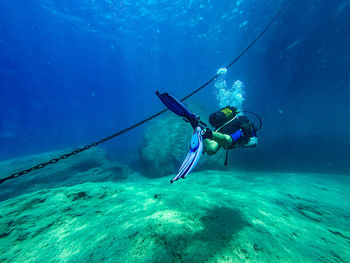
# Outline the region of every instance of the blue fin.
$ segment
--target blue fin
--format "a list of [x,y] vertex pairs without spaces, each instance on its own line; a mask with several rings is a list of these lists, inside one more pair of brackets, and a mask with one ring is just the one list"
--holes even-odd
[[172,96],[167,93],[163,93],[161,94],[157,91],[156,93],[165,106],[170,110],[179,116],[183,117],[186,120],[191,123],[192,127],[195,129],[198,125],[199,121],[199,117],[196,115],[192,113],[178,100]]
[[186,157],[177,174],[170,182],[172,183],[177,180],[181,178],[185,178],[192,170],[196,165],[200,158],[202,154],[203,146],[203,141],[201,133],[202,129],[198,126],[194,131],[194,132],[192,136],[190,148],[189,152]]

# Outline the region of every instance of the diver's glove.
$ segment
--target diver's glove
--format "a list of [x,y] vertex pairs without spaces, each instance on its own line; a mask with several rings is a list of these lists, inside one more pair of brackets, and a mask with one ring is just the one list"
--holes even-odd
[[201,133],[203,139],[210,139],[208,140],[212,139],[213,135],[213,133],[211,129],[207,128],[206,128],[202,130]]

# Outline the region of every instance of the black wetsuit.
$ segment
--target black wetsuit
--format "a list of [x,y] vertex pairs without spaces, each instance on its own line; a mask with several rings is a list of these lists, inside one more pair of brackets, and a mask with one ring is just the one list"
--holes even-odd
[[[256,129],[252,122],[245,116],[238,116],[232,121],[217,131],[224,134],[230,135],[233,140],[233,145],[229,148],[233,148],[238,147],[244,144],[248,143],[249,139],[252,137],[256,136]],[[242,131],[241,133],[237,133],[240,129]],[[236,133],[236,137],[234,135]]]

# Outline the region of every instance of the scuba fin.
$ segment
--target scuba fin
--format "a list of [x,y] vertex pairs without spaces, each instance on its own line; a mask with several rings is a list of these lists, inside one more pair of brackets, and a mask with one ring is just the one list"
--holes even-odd
[[203,147],[203,141],[201,133],[202,129],[198,126],[194,131],[193,135],[192,136],[190,148],[189,152],[186,157],[177,174],[170,182],[171,183],[181,178],[185,178],[191,171],[195,166],[199,160],[202,153]]
[[205,123],[201,122],[199,116],[192,113],[178,100],[167,93],[160,94],[157,90],[156,94],[167,108],[179,116],[183,117],[185,121],[190,123],[194,130],[191,141],[190,149],[187,155],[178,172],[170,182],[171,183],[181,178],[185,179],[184,178],[191,172],[198,162],[202,154],[203,148],[203,138],[202,136],[204,127],[207,126]]
[[207,125],[199,120],[199,116],[192,113],[188,110],[184,104],[172,96],[167,93],[164,93],[160,94],[157,90],[156,94],[166,107],[173,112],[179,116],[183,117],[185,121],[189,122],[193,128],[194,129],[199,126],[199,123],[204,126],[208,126]]

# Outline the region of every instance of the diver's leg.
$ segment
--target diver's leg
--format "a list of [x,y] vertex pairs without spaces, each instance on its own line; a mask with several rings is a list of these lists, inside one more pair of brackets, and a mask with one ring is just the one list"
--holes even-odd
[[232,146],[233,141],[232,140],[231,136],[217,132],[213,132],[213,135],[212,140],[216,142],[222,147],[225,149],[227,149]]
[[213,140],[206,139],[204,140],[203,141],[204,152],[208,154],[209,155],[213,155],[219,150],[220,146],[217,142]]

